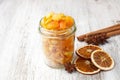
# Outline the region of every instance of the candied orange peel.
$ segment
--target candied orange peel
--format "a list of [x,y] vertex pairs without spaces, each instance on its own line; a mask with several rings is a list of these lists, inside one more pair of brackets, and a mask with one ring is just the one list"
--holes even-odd
[[64,30],[69,28],[73,26],[74,24],[74,19],[70,16],[68,16],[62,13],[56,13],[52,12],[42,18],[41,22],[40,23],[41,26],[46,29],[51,30]]

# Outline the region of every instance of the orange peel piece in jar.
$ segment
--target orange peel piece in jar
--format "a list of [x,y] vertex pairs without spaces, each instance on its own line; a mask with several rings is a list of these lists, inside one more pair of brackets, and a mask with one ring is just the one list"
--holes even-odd
[[56,21],[51,21],[53,22],[49,22],[46,26],[47,29],[57,29],[59,27],[59,23]]
[[66,26],[71,27],[74,23],[74,21],[71,16],[66,16],[65,20],[66,24]]
[[74,24],[74,19],[70,16],[66,16],[65,14],[61,13],[52,13],[54,12],[50,13],[44,17],[42,18],[41,23],[40,23],[43,28],[50,30],[64,30],[69,28],[73,26]]

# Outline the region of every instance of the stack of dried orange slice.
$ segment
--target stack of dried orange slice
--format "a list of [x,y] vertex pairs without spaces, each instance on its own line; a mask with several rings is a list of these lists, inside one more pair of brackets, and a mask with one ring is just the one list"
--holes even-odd
[[112,57],[104,51],[98,46],[92,45],[89,45],[85,46],[77,50],[76,53],[78,56],[78,58],[74,61],[75,67],[77,71],[82,73],[85,74],[94,74],[100,72],[102,70],[109,70],[113,68],[114,66],[114,61]]

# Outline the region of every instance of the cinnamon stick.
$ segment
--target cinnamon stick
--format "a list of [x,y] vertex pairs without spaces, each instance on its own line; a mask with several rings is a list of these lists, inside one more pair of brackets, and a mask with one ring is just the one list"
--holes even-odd
[[[120,24],[116,24],[118,25],[115,25],[105,28],[95,31],[85,34],[79,36],[76,38],[80,41],[84,41],[86,37],[86,35],[96,34],[101,33],[107,33],[115,31],[120,29]],[[113,33],[111,33],[107,35],[110,36],[111,35],[112,37]],[[116,32],[113,34],[118,34]],[[118,32],[119,32],[119,31],[118,30]]]
[[105,36],[109,37],[114,36],[120,34],[120,29],[118,29],[118,30],[107,33],[107,35]]

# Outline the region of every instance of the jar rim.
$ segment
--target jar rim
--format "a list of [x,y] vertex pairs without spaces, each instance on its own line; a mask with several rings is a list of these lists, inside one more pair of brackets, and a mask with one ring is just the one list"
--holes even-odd
[[[61,37],[59,36],[63,37],[66,37],[74,33],[75,33],[76,29],[75,22],[74,23],[71,27],[63,30],[57,30],[59,31],[55,30],[51,30],[45,29],[41,24],[41,22],[42,18],[40,21],[39,28],[39,32],[43,35],[51,37],[51,34],[53,38],[54,37]],[[69,31],[71,31],[68,35],[67,32]],[[54,35],[52,35],[53,33]],[[63,35],[64,35],[65,36],[63,36]]]

